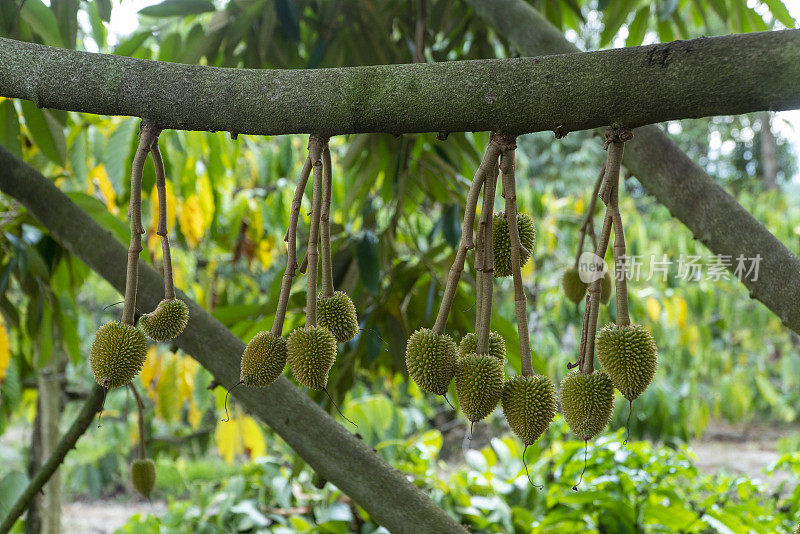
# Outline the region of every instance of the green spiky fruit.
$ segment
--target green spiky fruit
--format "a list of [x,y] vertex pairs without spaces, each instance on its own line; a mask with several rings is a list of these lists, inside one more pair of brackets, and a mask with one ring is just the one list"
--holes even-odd
[[353,338],[358,332],[358,326],[357,313],[354,304],[348,295],[341,291],[335,291],[333,295],[329,297],[319,295],[317,301],[317,316],[319,326],[328,328],[334,335],[338,342],[346,342]]
[[187,305],[180,299],[164,300],[160,302],[154,311],[141,316],[139,324],[146,336],[156,341],[162,342],[171,340],[180,335],[187,325],[189,318],[189,311]]
[[264,387],[273,383],[282,374],[287,362],[287,341],[282,337],[276,336],[266,330],[255,335],[247,345],[243,353],[241,361],[241,380],[246,386]]
[[457,347],[451,337],[446,334],[439,335],[426,328],[421,328],[413,333],[407,342],[406,353],[406,362],[409,375],[422,391],[439,395],[443,395],[447,392],[450,383],[455,373]]
[[[506,351],[504,339],[496,330],[489,333],[489,354],[499,360],[501,364],[504,362]],[[475,333],[468,333],[461,340],[458,347],[458,356],[461,357],[477,352],[477,337]]]
[[572,267],[565,270],[563,273],[561,282],[564,293],[567,298],[574,303],[578,304],[584,299],[588,285],[580,278],[580,273],[578,269]]
[[[503,211],[493,216],[493,240],[494,262],[494,273],[497,278],[507,277],[512,275],[510,234],[508,224]],[[520,267],[525,265],[535,245],[535,226],[532,218],[526,214],[517,213],[517,223],[521,245],[527,250],[528,254],[520,250]]]
[[156,468],[154,462],[150,459],[136,459],[131,465],[131,477],[134,488],[145,497],[149,498],[151,493],[155,486],[156,480]]
[[798,524],[795,528],[793,534],[800,534],[800,524]]
[[608,323],[597,333],[596,344],[598,358],[603,368],[607,372],[616,388],[630,401],[636,399],[650,384],[657,368],[657,347],[652,335],[641,325],[618,326],[612,323]]
[[614,404],[614,387],[610,377],[603,371],[597,370],[588,374],[583,374],[578,371],[571,372],[561,381],[560,392],[561,411],[567,423],[574,434],[584,440],[590,439],[602,431],[610,421]]
[[555,386],[550,378],[546,376],[524,376],[518,375],[507,380],[503,386],[502,397],[503,412],[513,432],[527,445],[534,443],[549,426],[555,415],[557,407]]
[[337,348],[336,338],[327,328],[315,326],[297,328],[289,336],[287,342],[287,357],[292,374],[301,385],[317,390],[326,389],[328,374],[336,358]]
[[460,358],[457,360],[455,378],[457,398],[463,412],[472,423],[478,421],[491,414],[499,402],[502,392],[504,375],[502,366],[496,357],[485,355],[479,355],[473,353]]
[[147,356],[147,343],[144,335],[141,330],[131,325],[112,321],[104,324],[98,329],[91,347],[90,356],[90,366],[93,374],[98,384],[109,389],[127,385],[140,371]]
[[606,270],[603,277],[601,281],[601,292],[600,301],[604,304],[608,304],[612,294],[612,278],[610,272]]

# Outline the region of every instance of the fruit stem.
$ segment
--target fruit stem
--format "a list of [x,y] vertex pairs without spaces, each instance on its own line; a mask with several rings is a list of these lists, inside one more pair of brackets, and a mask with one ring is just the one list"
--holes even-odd
[[476,276],[479,281],[477,296],[476,325],[476,353],[481,354],[489,354],[489,335],[491,319],[494,269],[493,236],[494,203],[499,170],[496,163],[490,172],[486,174],[483,190],[483,197],[482,210],[478,228],[475,262]]
[[479,193],[487,174],[490,173],[500,153],[500,149],[492,140],[487,147],[482,161],[476,172],[469,190],[465,208],[460,245],[448,275],[442,300],[432,331],[440,335],[444,333],[447,320],[464,266],[467,251],[474,246],[473,235],[475,214]]
[[579,242],[575,259],[574,267],[578,270],[579,264],[579,258],[582,253],[585,240],[587,233],[591,236],[593,247],[597,247],[597,238],[594,229],[594,216],[598,194],[602,182],[603,182],[606,166],[605,161],[595,182],[594,187],[580,230]]
[[173,279],[173,270],[167,224],[167,204],[165,170],[159,147],[159,139],[157,135],[153,140],[151,147],[151,154],[155,168],[156,180],[156,187],[158,195],[158,225],[156,233],[161,237],[163,271],[165,300],[172,300],[176,298]]
[[141,221],[141,194],[142,172],[146,158],[154,139],[160,131],[152,124],[142,120],[139,142],[132,166],[130,201],[128,214],[130,221],[130,241],[128,253],[125,296],[121,322],[130,325],[134,325],[134,321],[138,276],[138,264],[139,254],[142,250],[141,241],[141,236],[144,232]]
[[331,156],[329,147],[326,143],[322,153],[323,161],[323,187],[322,208],[320,218],[321,251],[322,275],[322,293],[324,297],[331,297],[334,293],[330,238],[330,216],[332,189],[332,167]]
[[521,272],[521,245],[517,220],[517,206],[515,176],[515,163],[516,137],[500,137],[504,145],[500,158],[500,168],[502,173],[503,193],[505,200],[505,215],[508,225],[510,240],[512,273],[514,285],[515,305],[519,341],[521,370],[523,376],[532,376],[533,374],[526,305],[526,298],[523,286]]
[[306,313],[306,327],[317,326],[317,308],[316,304],[317,296],[318,254],[318,248],[322,191],[323,170],[322,153],[327,144],[327,138],[312,134],[309,139],[308,149],[313,171],[312,206],[307,252],[308,263],[307,278]]
[[139,445],[139,459],[146,459],[145,437],[144,414],[144,404],[140,396],[133,383],[132,382],[127,384],[128,388],[132,391],[137,405],[138,415]]
[[[584,374],[592,373],[594,369],[595,340],[601,292],[602,275],[590,283],[588,288],[589,298],[587,304],[589,312],[584,314],[584,320],[586,323],[583,329],[581,345],[585,347],[583,353],[580,358],[580,372]],[[612,223],[611,215],[606,211],[603,227],[597,249],[595,251],[595,256],[601,259],[594,269],[598,272],[602,272],[604,258],[609,242]]]
[[284,240],[287,244],[287,266],[282,281],[278,303],[271,333],[276,336],[281,336],[290,294],[292,282],[298,268],[297,261],[297,227],[303,196],[312,167],[310,158],[307,157],[304,164],[295,190],[290,213],[290,222]]
[[608,149],[608,157],[606,166],[608,170],[609,186],[607,208],[610,212],[613,223],[615,238],[613,250],[616,293],[616,307],[617,311],[616,324],[620,326],[630,326],[630,320],[628,308],[627,285],[625,263],[626,249],[623,226],[619,209],[619,177],[624,148],[624,142],[632,138],[632,134],[629,130],[609,129],[606,134]]

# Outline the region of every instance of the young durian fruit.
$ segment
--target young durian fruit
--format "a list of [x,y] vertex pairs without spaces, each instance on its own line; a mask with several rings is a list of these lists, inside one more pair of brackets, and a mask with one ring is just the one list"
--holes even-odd
[[505,381],[502,392],[502,405],[504,414],[512,431],[521,439],[526,446],[535,443],[549,426],[555,415],[557,407],[555,386],[549,377],[540,375],[534,376],[526,376],[518,375]]
[[612,291],[612,278],[610,273],[607,269],[601,282],[601,293],[600,300],[602,304],[607,305],[611,297]]
[[457,360],[455,378],[457,398],[463,412],[472,423],[481,420],[493,412],[499,401],[502,393],[504,376],[502,365],[495,357],[488,355],[480,355],[473,353],[460,358]]
[[[503,211],[493,216],[493,242],[494,264],[494,275],[498,278],[511,276],[512,272],[510,235],[508,224]],[[520,251],[520,266],[525,265],[535,245],[535,226],[533,220],[529,215],[522,213],[517,213],[517,220],[520,242],[525,249]]]
[[421,328],[413,333],[407,342],[406,353],[406,363],[410,376],[422,391],[439,395],[445,394],[455,373],[457,348],[455,343],[449,335],[445,334],[440,335],[427,328]]
[[612,415],[614,403],[614,386],[608,374],[603,371],[596,370],[591,373],[585,374],[575,371],[568,374],[562,381],[560,387],[560,400],[562,414],[573,433],[583,440],[589,440],[603,430],[610,421]]
[[292,374],[301,385],[317,390],[323,390],[327,387],[328,374],[336,358],[337,348],[336,338],[327,328],[316,326],[296,328],[289,336],[287,342],[287,357]]
[[562,288],[566,297],[575,304],[579,304],[584,299],[587,289],[587,285],[582,279],[581,281],[579,270],[571,266],[562,273]]
[[139,320],[139,324],[146,336],[158,342],[168,341],[180,335],[187,325],[189,318],[189,311],[187,305],[180,299],[166,299],[161,301],[153,312],[143,314]]
[[653,378],[657,367],[657,346],[651,334],[641,325],[618,326],[612,323],[608,323],[597,333],[596,344],[599,361],[611,379],[615,387],[631,402],[647,389]]
[[114,321],[110,321],[101,326],[96,333],[90,352],[90,366],[93,374],[98,384],[108,389],[114,388],[126,385],[140,372],[147,355],[147,343],[144,335],[141,330],[131,325]]
[[242,383],[247,386],[264,387],[273,383],[282,374],[287,362],[287,341],[282,337],[276,336],[266,330],[255,335],[247,345],[243,353],[241,361],[241,371],[240,378]]
[[[489,332],[489,354],[499,360],[502,366],[504,361],[506,352],[505,343],[503,337],[496,331]],[[477,337],[475,333],[467,333],[460,342],[458,348],[458,357],[462,357],[472,353],[476,353],[477,349]]]
[[335,291],[333,295],[329,297],[325,297],[320,294],[317,300],[317,319],[319,326],[328,328],[335,337],[338,342],[346,342],[353,338],[358,332],[358,322],[356,309],[350,297],[343,291]]
[[156,480],[156,468],[153,460],[147,458],[143,459],[135,459],[131,465],[131,477],[134,488],[145,497],[149,498],[151,493],[155,486]]

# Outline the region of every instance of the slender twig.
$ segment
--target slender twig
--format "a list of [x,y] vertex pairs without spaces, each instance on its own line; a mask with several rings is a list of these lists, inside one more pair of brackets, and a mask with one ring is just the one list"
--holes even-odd
[[289,225],[284,239],[287,244],[287,266],[283,277],[278,304],[271,331],[273,336],[281,336],[290,294],[292,282],[298,268],[296,255],[297,227],[303,196],[312,166],[310,158],[306,158],[295,190],[291,208]]
[[606,166],[605,161],[595,182],[594,187],[580,230],[580,236],[574,266],[577,269],[579,265],[579,258],[583,251],[585,237],[588,233],[592,238],[592,244],[593,248],[597,248],[596,236],[594,230],[594,214],[599,190],[604,177]]
[[68,430],[64,434],[46,461],[25,489],[11,506],[8,513],[0,525],[0,532],[8,532],[17,520],[29,506],[31,502],[63,462],[69,451],[74,448],[76,443],[88,428],[102,403],[105,389],[95,384],[79,413]]
[[159,130],[153,125],[143,121],[141,127],[139,143],[133,162],[132,169],[130,200],[128,215],[130,219],[130,241],[128,253],[126,287],[124,305],[121,322],[130,325],[134,325],[134,319],[138,278],[138,263],[139,255],[142,249],[141,242],[141,236],[144,232],[141,220],[141,187],[143,166],[154,139],[158,134]]
[[502,174],[503,192],[505,199],[505,215],[509,229],[512,271],[515,297],[515,306],[520,352],[521,371],[523,376],[533,376],[533,371],[528,329],[526,302],[521,273],[521,245],[517,220],[517,206],[515,176],[515,160],[516,140],[512,137],[501,137],[505,145],[500,157],[500,166]]
[[144,414],[145,406],[133,383],[128,383],[128,387],[133,394],[137,405],[138,417],[139,445],[139,459],[145,459],[146,456]]
[[616,295],[616,305],[617,313],[616,324],[620,326],[630,325],[630,320],[628,308],[627,287],[627,282],[625,264],[626,249],[623,226],[619,209],[619,176],[625,142],[633,137],[629,130],[621,129],[609,129],[606,133],[608,152],[607,166],[608,181],[611,186],[607,206],[612,218],[615,236],[613,251],[615,275]]
[[[493,210],[498,174],[498,168],[496,164],[486,176],[483,189],[483,199],[481,216],[479,224],[479,232],[477,236],[476,265],[479,292],[477,296],[476,327],[476,353],[481,354],[489,354],[489,335],[491,319],[494,269],[493,238]],[[477,251],[481,251],[481,264],[479,264]]]
[[413,63],[424,63],[425,61],[424,51],[425,47],[425,36],[427,21],[427,11],[426,0],[418,0],[418,7],[415,32],[415,48],[413,56]]
[[172,300],[176,298],[173,280],[173,272],[167,224],[167,203],[165,169],[159,147],[159,139],[156,135],[151,146],[151,154],[155,168],[156,180],[156,185],[158,196],[158,220],[157,235],[161,237],[163,270],[165,300]]
[[332,167],[331,156],[329,147],[326,143],[322,153],[323,163],[323,188],[322,207],[320,217],[320,231],[322,274],[322,292],[324,297],[331,297],[334,292],[330,238],[330,218],[332,187]]
[[[583,329],[583,334],[586,338],[581,343],[585,348],[580,360],[580,372],[586,374],[593,372],[594,368],[594,354],[595,338],[601,293],[601,288],[602,276],[599,276],[589,284],[588,291],[589,296],[587,306],[589,310],[588,314],[584,315],[586,323]],[[604,259],[610,237],[612,221],[607,209],[599,242],[598,247],[595,251],[595,261],[599,261],[595,267],[595,271],[602,272]]]
[[472,183],[470,187],[465,207],[465,212],[462,227],[462,233],[460,245],[453,263],[449,272],[442,301],[433,329],[435,333],[440,334],[444,333],[448,315],[453,302],[464,265],[467,251],[474,246],[473,236],[475,212],[481,187],[486,177],[491,171],[500,153],[500,149],[491,141],[487,147],[482,161],[476,172]]
[[318,246],[322,192],[323,170],[322,153],[327,145],[327,138],[311,135],[309,139],[308,150],[313,169],[312,207],[307,250],[308,265],[307,278],[306,313],[306,327],[317,325],[317,309],[316,302],[318,266]]

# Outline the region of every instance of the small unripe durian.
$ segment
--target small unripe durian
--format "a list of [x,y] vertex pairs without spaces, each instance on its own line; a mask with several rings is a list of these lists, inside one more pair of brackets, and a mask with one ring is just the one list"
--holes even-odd
[[561,381],[560,392],[561,411],[567,423],[574,434],[584,440],[590,439],[602,431],[610,421],[614,404],[614,386],[609,376],[604,371],[596,370],[588,374],[583,374],[578,371],[571,372]]
[[562,286],[565,296],[574,303],[578,304],[584,299],[588,285],[580,278],[580,273],[578,269],[572,267],[565,270],[562,276]]
[[241,373],[240,377],[243,384],[249,386],[264,387],[273,383],[282,374],[287,362],[287,341],[282,337],[276,336],[266,330],[255,335],[247,345],[243,353],[241,361]]
[[483,419],[493,411],[499,402],[502,392],[504,375],[502,366],[496,357],[485,355],[479,355],[473,353],[457,359],[455,379],[457,398],[463,412],[472,423]]
[[[494,215],[493,222],[494,273],[497,278],[512,276],[511,255],[511,244],[508,223],[503,212]],[[520,261],[521,267],[525,265],[535,245],[535,226],[531,217],[527,214],[517,213],[517,223],[521,245],[528,251],[527,255],[524,250],[520,250]]]
[[[505,343],[501,335],[495,331],[489,332],[489,354],[499,360],[502,366],[504,361],[506,352]],[[458,356],[461,357],[477,352],[477,337],[475,333],[468,333],[461,340],[458,347]]]
[[149,498],[151,493],[155,486],[156,480],[156,468],[154,462],[149,459],[135,459],[131,465],[131,477],[134,488],[145,497]]
[[447,392],[450,383],[455,373],[457,347],[451,337],[446,334],[439,335],[426,328],[421,328],[413,333],[407,342],[406,353],[406,362],[409,375],[422,391],[439,395],[443,395]]
[[641,325],[618,326],[612,323],[608,323],[597,333],[596,344],[599,361],[611,379],[614,385],[628,400],[632,401],[645,391],[651,382],[657,367],[657,347],[651,334]]
[[339,343],[348,341],[354,337],[358,332],[358,326],[357,313],[354,304],[348,295],[342,291],[335,291],[333,295],[329,297],[319,295],[317,301],[317,317],[319,326],[328,328],[335,337]]
[[604,273],[604,277],[601,281],[601,293],[600,300],[602,304],[608,304],[612,294],[612,278],[610,273],[607,269]]
[[139,324],[147,337],[160,342],[171,340],[180,335],[187,325],[189,318],[189,311],[187,305],[180,299],[165,300],[160,302],[154,311],[141,316]]
[[90,366],[93,374],[98,384],[108,389],[114,388],[126,385],[140,372],[147,355],[147,342],[141,330],[131,325],[112,321],[104,324],[98,329],[91,347],[90,356]]
[[289,336],[287,342],[287,357],[292,374],[301,385],[317,390],[325,389],[327,385],[328,374],[335,360],[337,351],[337,344],[334,335],[326,328],[318,326],[296,328]]
[[527,445],[535,443],[548,427],[556,414],[556,394],[555,387],[551,379],[546,376],[522,376],[518,375],[507,380],[503,386],[502,397],[503,412],[513,432]]

